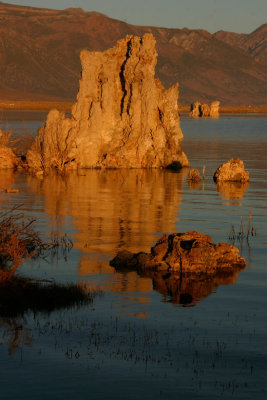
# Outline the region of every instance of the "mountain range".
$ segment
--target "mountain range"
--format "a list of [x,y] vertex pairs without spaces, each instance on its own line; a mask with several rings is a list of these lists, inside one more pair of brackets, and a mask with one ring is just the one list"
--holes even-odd
[[86,12],[81,9],[54,10],[11,5],[0,1],[0,99],[15,100],[71,100],[75,98],[78,88],[81,68],[79,56],[81,50],[85,48],[94,51],[101,51],[113,46],[121,38],[129,34],[141,36],[147,32],[153,33],[157,41],[158,60],[156,75],[166,87],[179,81],[179,103],[188,104],[194,101],[209,102],[217,99],[224,105],[244,105],[267,106],[267,24],[262,25],[250,34],[244,34],[222,31],[212,34],[204,30],[176,29],[148,26],[139,26],[131,25],[96,12]]

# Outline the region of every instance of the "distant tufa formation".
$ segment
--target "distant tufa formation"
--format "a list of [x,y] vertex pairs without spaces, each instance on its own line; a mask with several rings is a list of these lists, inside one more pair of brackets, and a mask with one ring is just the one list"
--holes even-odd
[[178,88],[177,84],[166,90],[158,79],[154,79],[157,54],[155,47],[155,40],[152,34],[146,34],[142,37],[128,36],[118,42],[116,46],[103,52],[90,52],[86,50],[81,51],[82,75],[77,100],[72,109],[71,118],[66,118],[64,113],[54,110],[49,112],[45,125],[39,129],[35,142],[27,154],[27,160],[29,167],[37,169],[56,168],[149,168],[175,166],[180,167],[189,165],[186,155],[182,151],[182,141],[183,137],[180,125],[177,101],[178,97]]
[[215,101],[211,103],[210,106],[206,104],[202,104],[199,102],[195,102],[192,104],[191,105],[191,109],[190,116],[196,118],[201,117],[205,117],[218,118],[219,116],[219,107],[220,103],[219,101]]

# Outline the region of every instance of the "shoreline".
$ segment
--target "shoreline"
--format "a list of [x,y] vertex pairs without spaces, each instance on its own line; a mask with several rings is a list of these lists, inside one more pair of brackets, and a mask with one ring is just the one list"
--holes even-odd
[[[256,113],[261,114],[267,114],[267,106],[220,106],[219,109],[219,114],[252,114]],[[190,113],[190,105],[179,105],[179,112],[184,113]]]
[[[0,111],[14,110],[15,111],[48,111],[55,108],[61,111],[70,112],[71,108],[75,101],[76,100],[70,101],[38,101],[4,100],[0,100]],[[250,114],[252,113],[267,114],[267,106],[221,106],[219,110],[220,114],[230,113],[237,114]],[[184,113],[190,113],[190,105],[179,105],[179,112]]]

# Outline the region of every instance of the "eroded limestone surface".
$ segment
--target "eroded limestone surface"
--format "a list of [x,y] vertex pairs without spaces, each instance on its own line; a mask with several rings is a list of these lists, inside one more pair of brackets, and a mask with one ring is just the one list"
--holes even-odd
[[163,235],[151,249],[151,253],[139,253],[135,254],[128,251],[122,251],[109,263],[116,268],[133,268],[139,271],[150,269],[158,271],[178,272],[182,274],[201,274],[214,275],[220,272],[225,272],[244,268],[246,264],[245,259],[239,256],[239,251],[235,246],[224,243],[213,244],[210,236],[194,231],[190,231],[185,233],[176,233],[169,235]]
[[172,164],[183,166],[188,166],[188,161],[186,156],[182,151],[181,145],[183,136],[180,125],[177,101],[178,97],[178,88],[177,84],[166,90],[158,79],[154,78],[157,55],[155,47],[155,40],[152,34],[146,34],[142,37],[128,36],[118,42],[116,46],[104,52],[90,52],[86,50],[81,51],[82,75],[77,100],[72,109],[71,118],[66,118],[64,113],[54,110],[49,113],[45,125],[39,129],[35,143],[27,154],[27,159],[29,166],[36,169],[54,167],[61,169],[65,167],[76,168],[141,168],[166,167]]

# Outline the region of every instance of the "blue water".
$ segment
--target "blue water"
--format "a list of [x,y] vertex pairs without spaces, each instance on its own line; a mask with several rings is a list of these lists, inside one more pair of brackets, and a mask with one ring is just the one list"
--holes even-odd
[[[21,274],[67,282],[84,282],[89,289],[100,289],[102,294],[97,296],[92,305],[45,314],[29,314],[17,319],[0,319],[1,399],[47,398],[58,399],[178,399],[265,399],[267,388],[267,266],[267,235],[266,231],[267,211],[267,116],[245,116],[225,115],[216,120],[206,119],[193,120],[182,115],[181,125],[184,135],[183,148],[193,167],[200,169],[205,165],[205,182],[192,186],[187,182],[187,170],[177,174],[170,171],[88,171],[78,175],[74,173],[65,178],[54,176],[42,180],[19,173],[0,172],[1,185],[19,188],[21,192],[15,195],[0,193],[2,211],[20,203],[24,215],[37,217],[36,228],[46,237],[52,232],[67,233],[73,239],[74,249],[67,255],[60,254],[48,261],[30,261],[22,267]],[[189,281],[187,289],[192,293],[192,302],[186,305],[180,304],[179,294],[168,292],[155,276],[140,276],[134,271],[118,273],[109,264],[110,259],[122,248],[134,251],[147,251],[162,233],[194,229],[209,234],[215,242],[227,242],[232,226],[239,231],[241,215],[246,230],[250,211],[256,235],[236,243],[247,262],[246,269],[232,276],[192,285]],[[247,186],[227,185],[218,188],[211,178],[217,167],[232,157],[240,157],[252,178]],[[23,122],[40,126],[42,120]],[[22,128],[14,118],[8,121],[12,129],[13,123]]]

